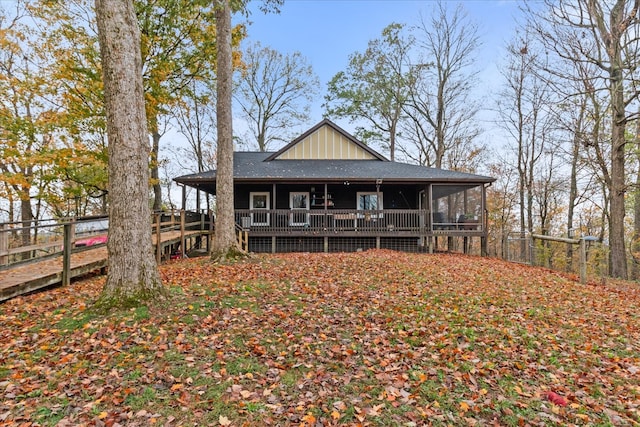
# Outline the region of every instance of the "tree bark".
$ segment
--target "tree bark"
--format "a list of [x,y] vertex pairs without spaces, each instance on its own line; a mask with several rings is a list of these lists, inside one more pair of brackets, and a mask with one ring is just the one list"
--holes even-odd
[[[569,238],[576,238],[572,233],[574,230],[574,213],[578,196],[578,185],[577,181],[578,163],[580,153],[581,141],[580,137],[584,124],[583,124],[586,107],[584,99],[580,105],[579,114],[575,122],[573,139],[572,143],[571,160],[571,166],[569,184],[569,197],[567,209],[567,233]],[[573,245],[567,245],[566,256],[569,267],[573,267]]]
[[232,67],[231,14],[229,0],[216,0],[216,22],[218,47],[217,62],[217,160],[216,183],[216,224],[212,258],[217,259],[225,259],[237,249],[235,233],[233,169],[233,135],[231,106],[232,102]]
[[[630,279],[635,280],[640,279],[640,168],[636,173],[633,210],[634,216],[632,241],[631,243],[632,261],[630,275]],[[636,121],[635,138],[635,148],[636,161],[640,166],[640,121]]]
[[[20,204],[21,208],[21,225],[22,223],[21,241],[23,246],[27,246],[31,245],[31,228],[34,217],[30,199],[29,196],[29,189],[23,189],[23,193],[21,195],[21,200]],[[20,255],[22,260],[28,260],[32,255],[28,252],[24,252]]]
[[626,279],[628,275],[624,225],[626,184],[625,179],[625,136],[627,120],[625,108],[625,99],[623,47],[624,33],[637,14],[639,6],[638,0],[634,0],[634,6],[630,12],[629,18],[625,16],[625,10],[626,0],[617,0],[611,9],[609,19],[609,28],[607,29],[604,18],[600,11],[599,5],[593,0],[589,0],[588,4],[590,12],[597,28],[604,42],[610,64],[608,68],[608,87],[611,99],[611,178],[609,229],[610,251],[610,276]]
[[96,14],[102,62],[107,120],[109,185],[109,231],[107,248],[109,264],[107,280],[98,304],[106,308],[136,305],[141,301],[156,298],[164,294],[152,248],[149,200],[149,145],[144,102],[140,45],[140,34],[132,0],[96,0]]

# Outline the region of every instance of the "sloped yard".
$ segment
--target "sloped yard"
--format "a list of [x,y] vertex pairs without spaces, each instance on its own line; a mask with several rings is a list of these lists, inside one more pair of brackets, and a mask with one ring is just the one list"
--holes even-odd
[[95,315],[87,306],[99,292],[104,279],[97,277],[35,295],[15,299],[0,305],[0,425],[128,425],[318,426],[339,425],[403,426],[438,425],[596,425],[632,426],[640,424],[640,288],[633,284],[583,285],[552,272],[488,259],[451,255],[420,255],[381,251],[344,254],[295,254],[259,256],[233,266],[215,266],[202,259],[173,262],[162,267],[162,276],[172,295],[170,302],[104,316]]

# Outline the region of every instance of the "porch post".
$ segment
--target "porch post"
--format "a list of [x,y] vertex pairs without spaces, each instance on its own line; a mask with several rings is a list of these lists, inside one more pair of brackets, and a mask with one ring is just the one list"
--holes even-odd
[[483,232],[480,238],[481,256],[488,256],[487,244],[488,240],[488,212],[486,208],[486,191],[487,185],[483,185],[482,188],[481,202],[482,208],[482,222]]
[[[453,214],[451,203],[452,205],[452,199],[451,195],[447,195],[447,211],[448,221],[451,222],[455,221],[455,218],[452,217],[454,213]],[[453,248],[453,236],[449,235],[447,237],[447,252],[451,252]]]
[[[468,211],[468,189],[465,189],[463,193],[463,214],[466,222],[469,218],[465,218]],[[463,238],[463,253],[468,255],[469,251],[469,244],[472,238],[465,236]]]
[[183,183],[182,186],[182,210],[186,210],[186,187]]
[[427,231],[428,235],[427,240],[427,245],[428,253],[433,254],[434,252],[434,244],[433,229],[434,231],[433,222],[433,184],[429,183],[427,187],[427,214],[427,218],[428,226]]
[[[271,219],[273,225],[275,223],[275,228],[272,224],[272,230],[277,227],[278,216],[277,211],[277,187],[276,183],[273,183],[272,188],[273,195],[273,199],[272,208],[274,212]],[[275,254],[277,251],[277,237],[274,235],[271,240],[271,252]]]

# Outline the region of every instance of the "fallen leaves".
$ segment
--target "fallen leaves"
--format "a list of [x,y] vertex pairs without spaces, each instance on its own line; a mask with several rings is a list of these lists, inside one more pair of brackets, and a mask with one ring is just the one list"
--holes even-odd
[[415,255],[385,251],[370,251],[350,254],[291,254],[260,256],[235,265],[213,265],[204,260],[185,260],[162,266],[162,277],[174,296],[168,305],[127,311],[104,317],[90,313],[90,301],[96,297],[104,279],[94,278],[62,288],[11,300],[0,306],[0,425],[38,424],[53,425],[291,425],[302,426],[337,425],[629,425],[640,423],[640,320],[638,287],[583,286],[550,272],[490,259],[451,255]]

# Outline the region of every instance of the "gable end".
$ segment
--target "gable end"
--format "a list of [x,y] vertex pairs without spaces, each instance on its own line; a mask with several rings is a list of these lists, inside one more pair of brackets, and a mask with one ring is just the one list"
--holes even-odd
[[265,161],[278,160],[376,160],[387,161],[386,158],[356,139],[351,135],[330,121],[325,119],[321,122],[287,145],[277,152],[268,157]]

